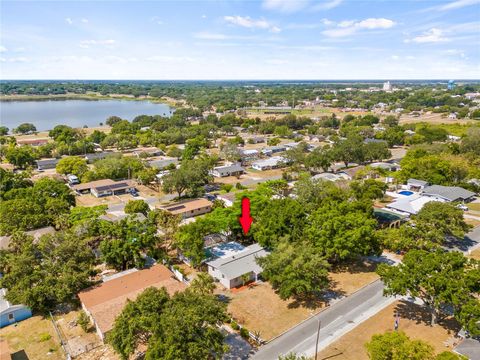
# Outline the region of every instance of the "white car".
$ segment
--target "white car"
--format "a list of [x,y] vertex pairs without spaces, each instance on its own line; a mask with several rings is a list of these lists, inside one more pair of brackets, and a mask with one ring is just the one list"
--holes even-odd
[[468,211],[469,209],[466,205],[462,204],[458,204],[457,206],[456,204],[456,208],[460,209],[464,211]]

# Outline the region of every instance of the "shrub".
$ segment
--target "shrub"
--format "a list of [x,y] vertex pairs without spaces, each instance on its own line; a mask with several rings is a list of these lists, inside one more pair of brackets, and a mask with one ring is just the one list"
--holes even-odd
[[221,187],[221,189],[227,193],[228,193],[232,190],[233,186],[232,184],[222,184]]
[[249,331],[244,327],[240,329],[240,334],[243,338],[248,339],[249,337]]
[[233,330],[237,330],[239,329],[239,325],[233,320],[231,322],[231,327]]
[[77,319],[77,322],[80,326],[84,332],[88,332],[90,323],[90,320],[86,313],[83,311],[81,311]]
[[40,334],[39,338],[39,342],[43,342],[47,341],[51,339],[51,335],[48,333],[43,333],[41,334]]

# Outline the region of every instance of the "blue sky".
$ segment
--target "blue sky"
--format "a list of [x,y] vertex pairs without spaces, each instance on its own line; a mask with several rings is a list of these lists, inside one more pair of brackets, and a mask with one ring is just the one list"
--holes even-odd
[[0,79],[368,79],[480,79],[480,0],[396,0],[370,1],[352,0],[180,1],[0,1]]

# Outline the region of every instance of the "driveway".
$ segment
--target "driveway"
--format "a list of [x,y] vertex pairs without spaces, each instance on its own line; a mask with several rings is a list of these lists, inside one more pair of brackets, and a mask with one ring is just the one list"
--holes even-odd
[[320,313],[310,318],[283,334],[273,340],[259,349],[259,350],[251,359],[264,360],[276,359],[281,355],[285,355],[291,352],[308,356],[314,356],[316,339],[319,322],[321,322],[318,351],[322,349],[345,334],[370,317],[390,304],[395,301],[395,297],[383,297],[384,284],[378,279],[350,296],[343,298]]
[[480,225],[465,235],[463,239],[458,239],[452,240],[447,243],[445,247],[449,250],[456,251],[460,251],[468,254],[468,251],[472,251],[480,246]]

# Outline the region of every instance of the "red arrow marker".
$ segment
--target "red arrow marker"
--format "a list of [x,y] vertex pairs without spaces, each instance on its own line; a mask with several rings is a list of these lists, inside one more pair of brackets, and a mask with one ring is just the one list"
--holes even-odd
[[251,226],[253,219],[250,215],[250,200],[248,197],[244,197],[243,196],[241,205],[242,209],[242,213],[240,218],[239,216],[239,221],[242,227],[244,234],[247,235]]

